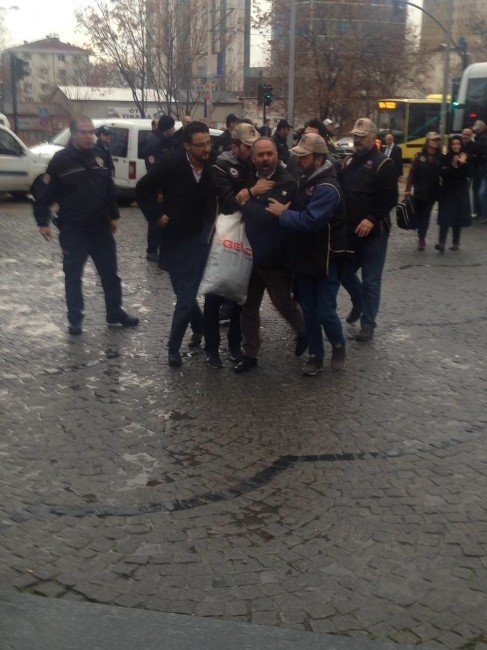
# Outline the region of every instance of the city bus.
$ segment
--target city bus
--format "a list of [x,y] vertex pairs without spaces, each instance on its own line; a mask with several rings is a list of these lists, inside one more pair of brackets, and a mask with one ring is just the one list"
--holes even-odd
[[412,160],[417,153],[421,150],[425,142],[425,136],[428,131],[440,131],[440,122],[442,99],[437,95],[431,95],[424,99],[380,99],[377,104],[377,117],[378,135],[382,139],[387,132],[391,132],[394,136],[396,144],[401,147],[404,160]]
[[487,123],[487,62],[482,62],[469,65],[464,71],[461,79],[456,102],[453,103],[453,128],[455,132],[461,132],[463,128],[471,127],[476,120],[480,119]]

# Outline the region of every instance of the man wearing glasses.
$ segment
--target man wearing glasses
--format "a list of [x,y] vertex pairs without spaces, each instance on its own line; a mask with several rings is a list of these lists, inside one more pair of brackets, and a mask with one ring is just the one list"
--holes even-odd
[[59,240],[62,248],[69,333],[73,335],[82,335],[83,312],[82,273],[89,255],[92,259],[102,282],[106,307],[106,317],[108,324],[126,327],[138,326],[139,319],[126,313],[122,308],[122,292],[121,281],[118,275],[116,245],[114,235],[117,231],[120,215],[116,201],[113,180],[105,160],[94,151],[95,139],[95,126],[89,118],[79,117],[70,124],[71,140],[67,147],[54,155],[43,178],[45,188],[35,197],[34,214],[41,235],[47,240],[53,239],[50,224],[52,213],[49,207],[56,202],[60,205],[55,221],[59,231]]
[[[193,333],[189,346],[199,349],[204,331],[202,314],[196,299],[205,264],[208,246],[207,241],[208,230],[205,226],[209,225],[214,217],[215,206],[210,187],[209,164],[211,145],[209,130],[205,124],[194,120],[184,128],[184,150],[168,155],[157,168],[150,172],[139,181],[136,188],[137,200],[144,214],[151,214],[160,227],[160,267],[168,272],[176,297],[176,301],[168,344],[168,366],[179,368],[182,364],[180,350],[187,327],[191,325]],[[157,204],[157,192],[162,192],[162,203]]]

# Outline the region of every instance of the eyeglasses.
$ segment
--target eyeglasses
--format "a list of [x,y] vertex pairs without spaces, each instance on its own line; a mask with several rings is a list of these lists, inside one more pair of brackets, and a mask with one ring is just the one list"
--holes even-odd
[[95,130],[86,130],[80,129],[76,132],[82,135],[95,135]]

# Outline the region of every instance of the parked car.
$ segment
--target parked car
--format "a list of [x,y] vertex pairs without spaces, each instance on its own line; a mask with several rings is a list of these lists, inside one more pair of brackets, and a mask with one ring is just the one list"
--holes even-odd
[[[145,119],[110,119],[94,119],[95,128],[104,125],[108,127],[113,134],[110,148],[115,168],[114,180],[118,196],[122,199],[134,200],[136,183],[146,172],[143,152],[144,144],[151,130],[151,120]],[[45,143],[32,147],[31,151],[38,155],[47,156],[50,160],[54,153],[67,145],[70,137],[69,129],[65,129]],[[213,139],[223,131],[216,129],[210,128],[210,135]],[[178,129],[183,125],[177,121],[174,128]]]
[[337,141],[335,146],[336,148],[336,157],[342,159],[354,153],[353,142],[353,136],[346,136],[341,138]]
[[0,124],[0,191],[9,192],[15,195],[27,194],[33,191],[37,183],[41,183],[43,175],[47,167],[50,158],[32,151],[7,127]]

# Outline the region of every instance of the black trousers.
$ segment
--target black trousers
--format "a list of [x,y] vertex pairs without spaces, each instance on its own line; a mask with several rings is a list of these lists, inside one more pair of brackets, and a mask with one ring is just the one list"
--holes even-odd
[[[223,297],[213,294],[206,294],[205,298],[203,315],[204,321],[205,351],[209,353],[218,353],[221,339],[220,336],[220,306],[228,301]],[[241,335],[240,318],[241,308],[236,302],[231,302],[232,308],[228,333],[228,341],[229,349],[233,351],[240,351],[242,337]]]
[[65,276],[65,286],[68,320],[72,324],[77,324],[81,322],[83,317],[84,304],[82,288],[82,278],[84,266],[89,256],[93,261],[100,278],[104,292],[107,317],[119,314],[122,304],[122,294],[121,281],[118,275],[116,245],[115,239],[108,225],[79,224],[67,223],[60,226],[59,238],[63,255],[63,269]]

